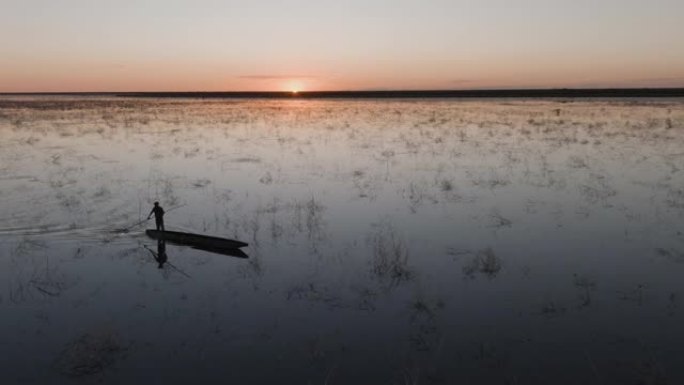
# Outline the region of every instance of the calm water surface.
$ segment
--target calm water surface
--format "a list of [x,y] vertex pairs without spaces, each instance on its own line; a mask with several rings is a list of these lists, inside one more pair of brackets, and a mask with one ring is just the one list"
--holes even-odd
[[[0,101],[0,362],[3,383],[155,383],[440,384],[680,384],[684,377],[684,100],[396,100],[140,100],[98,97],[3,97]],[[143,233],[154,221],[132,226],[146,217],[156,199],[167,211],[166,228],[249,241],[246,260],[168,244],[168,262],[160,269],[152,254],[158,244]]]

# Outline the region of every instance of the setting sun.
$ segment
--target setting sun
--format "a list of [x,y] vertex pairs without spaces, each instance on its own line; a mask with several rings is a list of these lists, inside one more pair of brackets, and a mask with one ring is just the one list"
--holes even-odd
[[295,95],[302,91],[303,90],[303,86],[301,82],[297,81],[291,81],[286,84],[284,88],[289,92]]

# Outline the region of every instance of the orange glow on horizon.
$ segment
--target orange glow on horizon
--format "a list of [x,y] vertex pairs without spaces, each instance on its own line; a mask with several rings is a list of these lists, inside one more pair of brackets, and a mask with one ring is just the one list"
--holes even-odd
[[464,89],[534,88],[609,88],[632,87],[637,88],[684,87],[684,75],[678,67],[668,63],[658,72],[659,76],[655,79],[645,64],[643,69],[617,68],[610,63],[593,63],[593,72],[588,75],[579,63],[559,63],[551,59],[542,66],[546,71],[526,67],[524,62],[506,61],[507,68],[498,67],[502,62],[475,63],[461,66],[459,75],[453,75],[450,67],[433,68],[427,64],[424,68],[413,67],[409,70],[388,68],[379,73],[373,68],[360,68],[354,73],[338,75],[328,68],[293,70],[289,76],[279,70],[272,74],[265,70],[254,76],[238,75],[219,67],[200,74],[182,63],[172,63],[160,68],[152,64],[136,66],[115,67],[97,66],[88,69],[73,61],[48,65],[0,66],[0,92],[132,92],[149,91],[153,92],[216,91],[275,91],[287,93],[295,96],[307,92],[320,91]]
[[294,95],[296,95],[304,89],[303,85],[300,81],[292,80],[286,84],[284,88],[285,90],[290,92]]

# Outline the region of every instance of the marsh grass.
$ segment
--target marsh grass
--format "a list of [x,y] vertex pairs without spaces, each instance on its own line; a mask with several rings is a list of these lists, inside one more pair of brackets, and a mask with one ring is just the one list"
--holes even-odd
[[468,172],[471,179],[471,183],[475,186],[484,188],[492,190],[510,185],[512,181],[500,175],[499,172],[494,169],[490,169],[488,174],[480,173],[476,174],[472,172]]
[[575,273],[573,276],[573,282],[574,286],[578,289],[580,302],[579,307],[582,308],[590,306],[592,302],[592,294],[596,289],[597,285],[595,281],[585,276],[579,275]]
[[620,299],[637,305],[641,307],[644,303],[647,287],[644,283],[638,283],[629,289],[620,293]]
[[462,269],[463,273],[466,277],[471,279],[475,278],[478,273],[485,276],[489,279],[493,279],[498,275],[502,268],[502,263],[499,257],[497,257],[492,248],[488,247],[475,253],[475,255]]
[[46,256],[45,263],[45,268],[38,271],[40,272],[35,272],[29,282],[35,289],[44,294],[51,297],[58,297],[66,290],[75,285],[75,282],[69,282],[65,274],[61,272],[57,266],[50,266],[50,258]]
[[129,348],[116,331],[110,330],[102,330],[91,333],[86,333],[80,336],[68,344],[59,354],[53,363],[53,367],[62,374],[71,377],[79,377],[95,375],[104,371],[126,356],[127,352]]
[[373,251],[371,265],[371,273],[381,281],[387,281],[390,287],[395,286],[413,279],[415,274],[409,267],[408,263],[409,259],[409,251],[403,240],[391,224],[384,222],[377,226],[375,234],[371,237],[370,242]]
[[663,248],[656,248],[655,251],[656,255],[663,258],[675,263],[684,263],[684,252],[676,249],[670,248],[669,249]]
[[489,226],[495,228],[495,229],[508,228],[512,227],[512,223],[514,223],[509,219],[504,217],[497,211],[499,210],[495,210],[490,214],[490,218],[491,222]]
[[606,207],[610,206],[610,199],[616,196],[618,193],[609,183],[603,175],[598,175],[594,174],[590,179],[589,183],[580,185],[579,188],[581,194],[589,204],[597,204],[599,203]]
[[540,314],[545,317],[550,318],[558,316],[563,314],[567,311],[565,307],[551,300],[549,300],[541,304],[540,309]]
[[454,188],[453,184],[451,180],[444,179],[439,182],[440,190],[444,192],[451,192]]
[[376,302],[378,298],[378,293],[373,289],[366,287],[362,288],[357,288],[353,290],[357,293],[357,301],[356,308],[361,311],[371,312],[377,310]]
[[47,243],[41,240],[27,237],[25,237],[19,241],[13,250],[13,254],[19,256],[24,256],[33,254],[39,250],[47,250],[48,248]]
[[320,303],[329,308],[336,308],[347,307],[343,300],[330,288],[311,282],[310,283],[301,285],[294,286],[287,290],[286,295],[287,300],[303,300],[312,303]]

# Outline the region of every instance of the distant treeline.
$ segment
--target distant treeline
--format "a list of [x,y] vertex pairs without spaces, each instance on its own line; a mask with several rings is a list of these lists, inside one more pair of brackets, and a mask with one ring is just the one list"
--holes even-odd
[[644,89],[535,89],[525,90],[521,89],[499,90],[403,90],[391,91],[387,90],[369,91],[302,91],[296,93],[290,92],[146,92],[117,94],[121,96],[136,97],[200,98],[551,98],[632,97],[684,97],[684,88],[646,88]]
[[[132,97],[145,98],[269,98],[277,99],[286,98],[410,98],[603,98],[684,97],[684,88],[612,88],[610,89],[515,89],[493,90],[409,90],[345,91],[317,91],[285,92],[145,92],[101,93],[22,93],[26,95],[80,95]],[[4,95],[20,95],[18,93]]]

